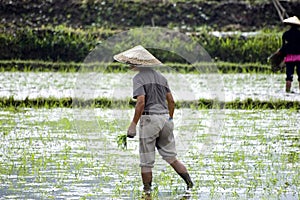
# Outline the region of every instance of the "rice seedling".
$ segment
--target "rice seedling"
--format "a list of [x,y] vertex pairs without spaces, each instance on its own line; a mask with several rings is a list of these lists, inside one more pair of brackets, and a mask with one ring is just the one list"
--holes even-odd
[[[48,109],[55,108],[72,108],[70,107],[79,108],[132,108],[134,105],[134,101],[130,100],[120,100],[104,98],[100,98],[89,100],[84,100],[76,99],[76,104],[72,103],[75,99],[67,98],[40,98],[34,99],[16,100],[12,97],[8,98],[0,98],[0,105],[9,109],[17,111],[22,108],[44,108]],[[255,99],[248,98],[244,100],[237,99],[233,101],[215,102],[215,100],[207,99],[199,99],[198,102],[194,101],[187,101],[181,100],[175,103],[177,108],[204,109],[218,108],[223,107],[229,109],[242,109],[246,110],[259,109],[286,109],[297,110],[300,108],[300,104],[298,101],[282,100],[270,100],[266,101]]]
[[117,143],[119,148],[123,149],[127,149],[127,135],[125,134],[120,134],[122,135],[118,135],[117,138]]

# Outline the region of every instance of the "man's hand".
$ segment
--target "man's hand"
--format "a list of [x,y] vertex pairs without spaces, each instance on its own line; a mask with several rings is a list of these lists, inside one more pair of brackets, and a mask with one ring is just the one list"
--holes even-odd
[[133,122],[132,121],[127,131],[127,137],[131,138],[135,138],[133,137],[136,136],[136,124]]

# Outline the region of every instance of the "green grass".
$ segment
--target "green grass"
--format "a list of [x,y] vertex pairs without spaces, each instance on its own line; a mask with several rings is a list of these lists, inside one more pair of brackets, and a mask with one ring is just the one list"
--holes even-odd
[[[108,63],[90,63],[62,62],[54,62],[38,60],[0,60],[0,72],[14,72],[18,71],[27,72],[87,72],[95,71],[104,72],[120,73],[128,71],[127,65],[122,64],[114,62]],[[219,61],[207,63],[206,62],[200,63],[189,64],[177,63],[165,63],[164,65],[180,73],[199,73],[200,71],[205,73],[207,67],[208,71],[207,72],[232,73],[271,73],[271,68],[268,64],[252,63],[235,63]]]
[[[77,99],[67,98],[42,98],[32,99],[16,100],[12,97],[8,98],[0,98],[0,107],[5,108],[9,110],[17,110],[20,108],[85,108],[133,108],[135,104],[135,101],[131,99],[118,100],[114,99],[103,98],[99,98],[88,100]],[[246,110],[257,109],[291,109],[295,110],[300,109],[300,102],[296,101],[278,100],[263,101],[259,100],[254,100],[249,98],[244,100],[238,100],[227,102],[219,102],[214,100],[208,99],[200,99],[197,101],[180,101],[176,102],[176,107],[179,108],[207,109],[242,109]]]
[[136,40],[145,45],[150,46],[157,47],[157,49],[150,49],[151,52],[164,62],[169,62],[174,63],[178,62],[185,63],[186,61],[176,54],[166,51],[158,51],[159,47],[166,48],[172,44],[172,49],[180,49],[194,54],[195,45],[201,45],[215,61],[223,61],[237,63],[259,63],[266,64],[268,56],[275,52],[281,45],[281,35],[284,30],[273,29],[259,30],[257,35],[254,36],[244,37],[239,33],[219,38],[211,34],[212,29],[205,27],[200,27],[185,38],[190,38],[188,45],[182,46],[182,36],[185,34],[170,36],[166,40],[161,40],[161,34],[166,34],[159,31],[148,33],[142,27],[127,31],[126,39],[134,42],[122,41],[112,47],[111,44],[106,44],[106,41],[116,36],[120,36],[124,41],[124,35],[120,34],[121,30],[101,29],[89,28],[91,29],[74,29],[60,24],[60,26],[46,27],[38,29],[25,27],[15,33],[0,33],[0,48],[2,49],[1,60],[41,60],[59,62],[83,62],[86,57],[97,47],[102,45],[114,54],[133,46]]

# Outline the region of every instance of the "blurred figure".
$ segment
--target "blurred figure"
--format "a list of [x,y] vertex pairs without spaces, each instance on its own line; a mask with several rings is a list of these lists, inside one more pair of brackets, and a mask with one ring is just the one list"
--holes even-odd
[[299,89],[300,92],[300,29],[299,31],[300,24],[300,20],[295,16],[283,20],[283,23],[290,26],[290,29],[283,33],[282,40],[282,46],[279,51],[279,53],[283,55],[285,57],[284,61],[286,65],[286,92],[288,93],[292,92],[291,89],[291,85],[292,85],[294,70],[296,66],[297,77],[298,75]]

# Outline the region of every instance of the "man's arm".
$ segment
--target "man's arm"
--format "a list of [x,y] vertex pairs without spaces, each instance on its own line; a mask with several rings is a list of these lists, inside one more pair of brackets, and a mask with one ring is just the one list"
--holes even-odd
[[141,116],[143,111],[144,111],[145,101],[145,96],[143,95],[141,95],[137,97],[137,102],[135,107],[135,111],[133,119],[127,131],[127,137],[132,138],[136,135],[136,126]]
[[173,116],[175,107],[175,102],[171,93],[172,92],[168,92],[166,95],[166,99],[168,104],[168,108],[170,117],[172,120]]
[[145,102],[145,96],[143,95],[141,95],[137,97],[137,103],[136,103],[134,116],[132,122],[135,122],[133,123],[137,124],[144,110]]

